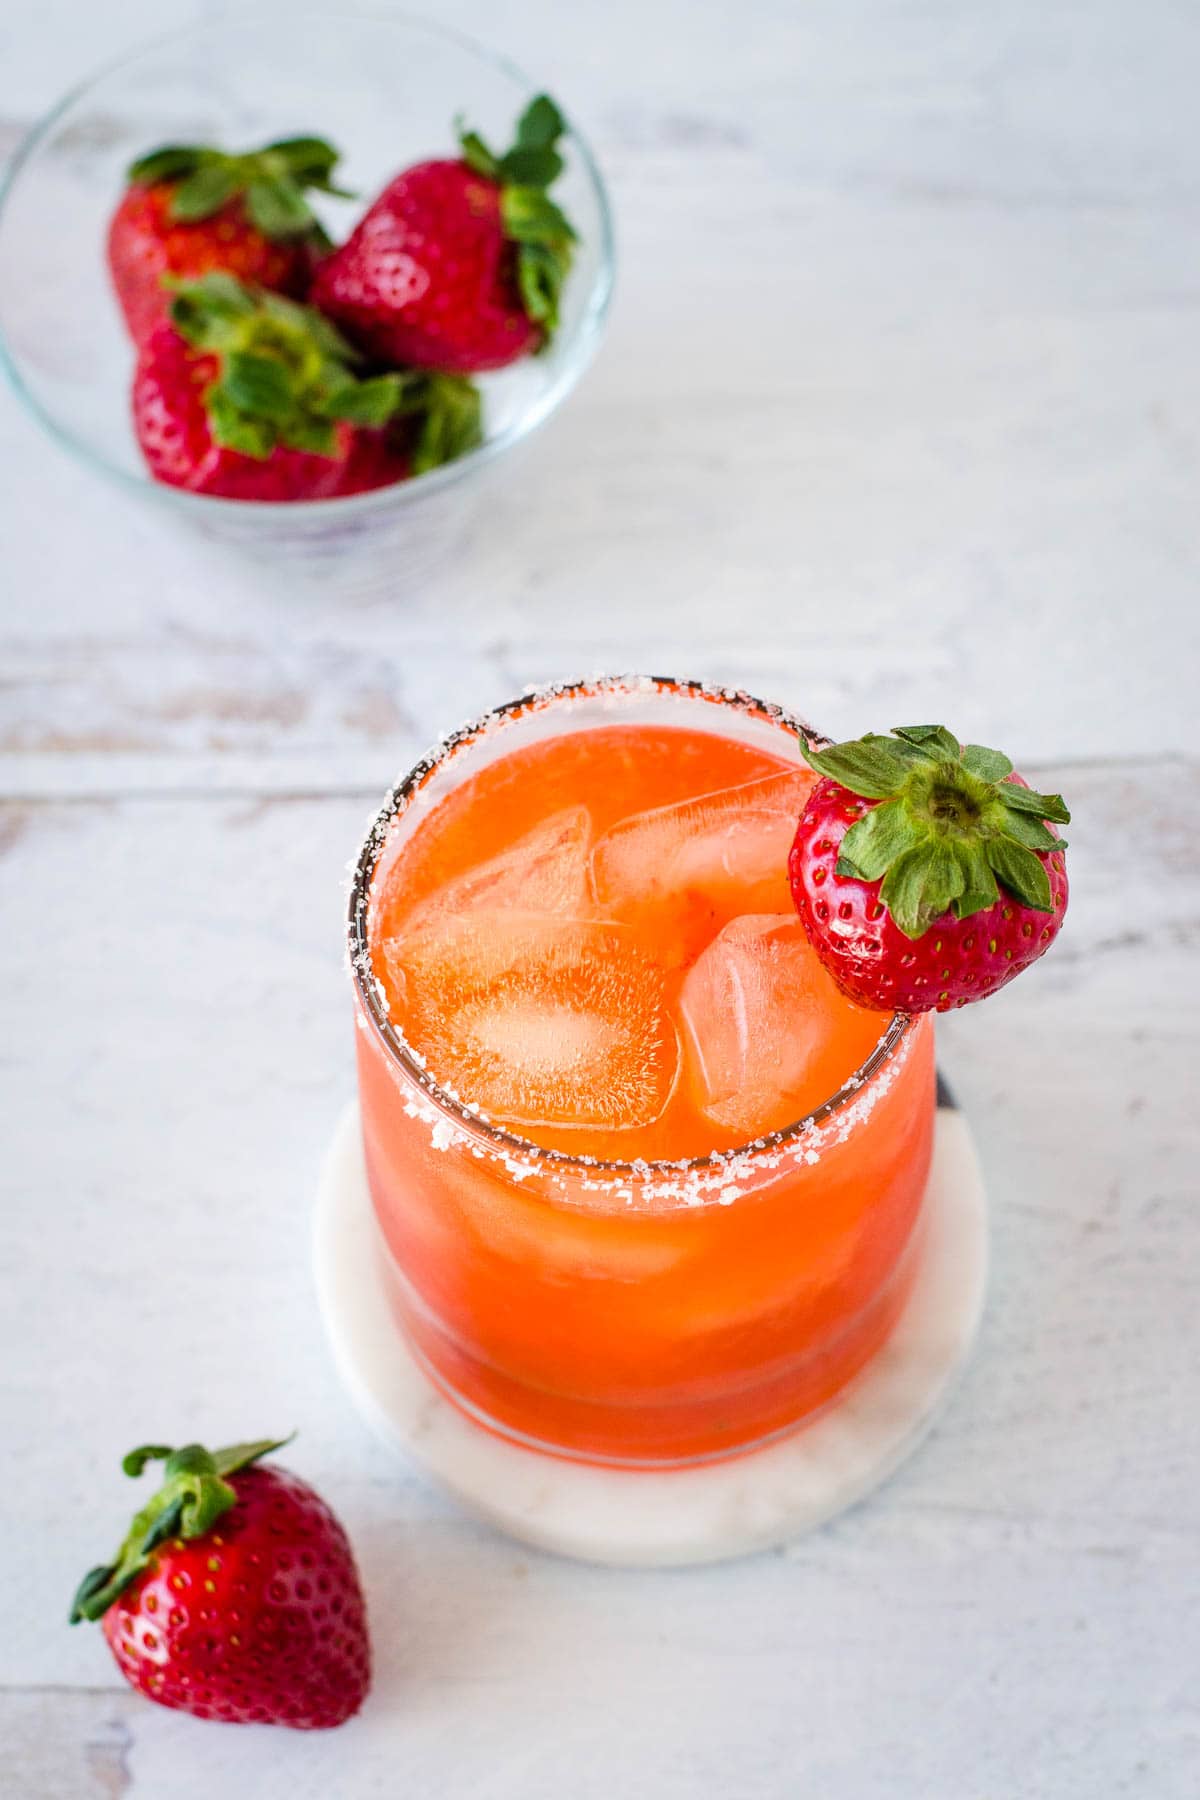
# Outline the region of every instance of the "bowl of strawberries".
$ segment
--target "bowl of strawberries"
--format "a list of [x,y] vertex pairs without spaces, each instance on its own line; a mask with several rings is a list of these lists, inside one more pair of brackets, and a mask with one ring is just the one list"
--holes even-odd
[[395,15],[292,13],[218,19],[140,50],[75,90],[34,129],[14,157],[0,202],[0,355],[18,392],[53,436],[88,463],[284,581],[399,590],[463,529],[489,473],[562,403],[590,361],[600,338],[613,282],[612,224],[602,181],[588,146],[554,101],[510,63],[440,26]]

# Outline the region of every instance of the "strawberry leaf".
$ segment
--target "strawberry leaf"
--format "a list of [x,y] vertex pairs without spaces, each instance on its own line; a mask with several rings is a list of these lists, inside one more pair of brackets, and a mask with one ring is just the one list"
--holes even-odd
[[339,159],[339,151],[326,140],[311,135],[273,141],[259,154],[264,162],[279,160],[283,169],[297,182],[313,185],[322,185],[328,181]]
[[282,1440],[260,1440],[236,1444],[214,1452],[212,1456],[219,1474],[227,1476],[246,1467],[277,1450],[285,1447],[294,1440],[295,1431]]
[[1002,833],[1034,852],[1049,853],[1066,847],[1065,841],[1051,833],[1041,820],[1030,814],[1006,809]]
[[247,290],[231,276],[215,273],[194,282],[176,285],[170,308],[171,319],[179,333],[194,347],[203,349],[215,347],[227,339],[233,323],[254,315],[254,302]]
[[245,199],[247,213],[253,225],[272,240],[304,235],[314,223],[314,216],[299,186],[289,176],[257,179],[248,184]]
[[900,930],[911,939],[919,938],[934,919],[947,911],[965,889],[965,876],[953,848],[943,840],[935,840],[904,853],[890,868],[880,890],[880,897]]
[[457,458],[474,448],[482,441],[482,412],[480,395],[474,384],[465,378],[431,372],[424,380],[424,414],[412,460],[413,474],[420,474]]
[[206,394],[206,405],[210,428],[214,441],[221,446],[260,461],[266,461],[277,443],[277,433],[270,421],[254,419],[243,412],[218,381]]
[[288,331],[304,333],[328,359],[340,365],[358,364],[363,361],[362,353],[348,341],[323,313],[268,290],[258,290],[252,297],[251,306],[277,322]]
[[129,166],[127,173],[129,181],[144,185],[154,185],[165,181],[178,180],[193,173],[202,163],[211,159],[213,152],[197,146],[165,145],[138,159]]
[[860,742],[886,747],[889,753],[913,766],[920,764],[928,765],[937,760],[935,756],[908,740],[890,735],[867,733]]
[[265,420],[282,422],[287,420],[295,408],[295,395],[289,372],[282,362],[270,356],[234,351],[225,358],[221,388],[230,403],[240,411]]
[[458,135],[463,158],[474,172],[488,179],[495,180],[500,177],[500,161],[488,147],[478,133],[462,129],[460,123]]
[[533,149],[552,148],[566,129],[565,121],[559,109],[548,95],[540,94],[529,105],[518,121],[516,139],[517,147]]
[[563,279],[561,259],[554,251],[543,245],[521,244],[517,259],[517,278],[524,309],[528,317],[552,333],[558,320],[558,305]]
[[280,440],[290,448],[317,455],[333,456],[337,449],[337,435],[333,425],[328,421],[307,414],[293,415],[280,430]]
[[190,309],[221,317],[248,316],[254,312],[256,305],[255,297],[249,288],[233,275],[224,271],[213,271],[192,281],[174,283],[173,287],[178,296],[178,301]]
[[919,726],[893,728],[894,735],[916,746],[932,758],[942,756],[957,760],[960,755],[960,747],[957,741],[942,725],[923,725]]
[[837,874],[871,881],[880,879],[899,856],[921,844],[925,834],[913,819],[902,799],[894,798],[873,807],[848,830],[841,842],[836,869]]
[[999,784],[998,792],[1006,807],[1058,823],[1070,823],[1071,815],[1060,795],[1044,795],[1014,782],[1005,781]]
[[887,738],[873,736],[817,750],[806,744],[802,747],[806,759],[818,772],[831,778],[855,794],[872,799],[887,799],[898,793],[905,783],[910,767],[909,759]]
[[987,859],[999,882],[1024,905],[1041,912],[1052,912],[1052,899],[1049,881],[1045,868],[1037,855],[1007,837],[997,837],[987,841],[984,847]]
[[969,772],[986,782],[996,782],[1011,774],[1013,769],[1011,761],[1000,752],[978,745],[967,745],[962,752],[962,762]]
[[172,218],[180,223],[193,223],[209,218],[226,205],[240,190],[242,185],[237,169],[229,159],[222,158],[200,166],[173,190],[168,209]]
[[179,1535],[191,1539],[203,1536],[223,1513],[236,1503],[236,1492],[219,1474],[215,1460],[207,1450],[198,1445],[187,1445],[171,1453],[164,1466],[164,1483],[177,1489],[173,1500],[143,1540],[143,1551],[149,1550],[169,1536]]
[[543,188],[549,186],[561,173],[564,166],[562,157],[553,149],[518,146],[506,154],[500,165],[501,176],[508,183]]
[[359,381],[343,381],[319,402],[320,411],[326,417],[372,428],[382,428],[397,412],[403,392],[403,377],[394,373]]
[[165,1461],[173,1452],[171,1446],[149,1444],[138,1447],[126,1454],[121,1463],[122,1470],[128,1477],[136,1479],[140,1476],[149,1461]]
[[973,915],[995,904],[999,896],[995,876],[979,842],[959,840],[955,845],[955,851],[964,879],[963,892],[952,901],[952,910],[957,918],[962,919]]
[[501,209],[506,237],[521,243],[535,243],[550,246],[565,245],[575,240],[575,233],[562,211],[541,189],[535,186],[506,186],[502,192]]

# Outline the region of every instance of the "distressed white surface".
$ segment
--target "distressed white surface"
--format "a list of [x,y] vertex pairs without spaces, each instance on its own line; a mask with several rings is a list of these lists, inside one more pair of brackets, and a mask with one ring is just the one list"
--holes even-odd
[[[601,151],[618,209],[623,267],[613,330],[599,365],[447,577],[424,593],[359,608],[273,602],[198,564],[192,548],[62,458],[0,394],[0,742],[4,1149],[0,1209],[0,1545],[7,1629],[0,1637],[0,1790],[24,1800],[196,1800],[223,1785],[265,1800],[402,1793],[414,1800],[642,1800],[1009,1800],[1191,1800],[1200,1787],[1196,1221],[1200,790],[1195,759],[1200,118],[1193,102],[1200,22],[1176,4],[809,4],[614,0],[602,17],[540,0],[463,0],[451,16],[511,50],[569,101]],[[629,664],[723,676],[800,706],[835,733],[928,716],[1014,749],[1074,803],[1072,918],[1054,956],[1005,995],[945,1027],[942,1056],[972,1117],[992,1190],[995,1279],[979,1353],[933,1438],[882,1495],[787,1555],[676,1575],[593,1572],[516,1551],[395,1470],[349,1413],[321,1343],[307,1269],[307,1211],[319,1155],[352,1080],[337,880],[375,794],[432,734],[533,678]],[[294,1464],[329,1493],[359,1546],[371,1595],[380,1674],[368,1712],[328,1738],[210,1729],[139,1703],[120,1688],[98,1636],[61,1623],[73,1579],[108,1546],[125,1503],[118,1454],[158,1431],[234,1437],[299,1424]],[[200,9],[165,0],[49,1],[0,12],[0,142],[93,62]]]

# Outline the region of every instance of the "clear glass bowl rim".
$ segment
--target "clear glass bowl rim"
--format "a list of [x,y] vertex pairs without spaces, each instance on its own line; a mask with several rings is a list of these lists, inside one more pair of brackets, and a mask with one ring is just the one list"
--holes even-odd
[[792,1124],[721,1153],[672,1161],[596,1159],[540,1146],[468,1110],[418,1063],[383,1011],[371,967],[369,931],[370,898],[374,873],[393,826],[416,793],[448,759],[508,719],[559,700],[584,699],[608,693],[634,695],[650,684],[656,693],[673,693],[761,717],[820,747],[832,740],[782,707],[714,683],[675,677],[626,675],[588,678],[533,688],[457,729],[424,756],[392,790],[370,825],[355,866],[350,889],[347,926],[350,970],[358,1001],[392,1063],[458,1128],[505,1154],[548,1168],[640,1182],[716,1170],[721,1166],[764,1157],[785,1148],[825,1123],[860,1096],[865,1086],[891,1061],[918,1020],[914,1015],[896,1012],[870,1055],[832,1096]]
[[[599,262],[593,286],[569,342],[576,354],[566,356],[555,379],[517,421],[455,461],[404,481],[358,495],[310,501],[253,501],[192,493],[126,470],[100,455],[49,411],[27,384],[0,328],[0,364],[18,397],[49,436],[81,462],[133,492],[212,519],[219,513],[245,517],[248,510],[260,515],[329,521],[354,517],[432,496],[485,466],[530,435],[551,416],[585,372],[597,348],[611,300],[615,275],[615,244],[612,214],[605,185],[589,144],[568,115],[566,131],[595,194],[600,225]],[[278,20],[280,14],[260,9],[225,15],[145,40],[74,84],[24,135],[0,178],[0,232],[7,205],[27,165],[71,109],[107,80],[156,52],[204,38],[207,42],[226,24],[243,28]],[[462,49],[535,93],[538,87],[520,65],[476,41],[471,35],[416,14],[353,7],[339,12],[338,19],[418,31]],[[302,25],[305,18],[327,20],[328,15],[311,6],[287,14],[290,25]]]

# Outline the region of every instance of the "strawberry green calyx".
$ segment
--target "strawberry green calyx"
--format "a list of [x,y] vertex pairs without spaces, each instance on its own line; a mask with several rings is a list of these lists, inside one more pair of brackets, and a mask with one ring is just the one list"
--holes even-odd
[[571,267],[576,231],[547,191],[565,166],[557,145],[567,126],[556,104],[545,94],[535,97],[518,121],[515,144],[501,157],[492,152],[478,133],[458,127],[463,159],[477,173],[500,184],[501,214],[505,236],[517,246],[516,269],[522,304],[527,316],[543,330],[543,348],[558,327],[560,294]]
[[320,312],[265,290],[252,289],[226,273],[214,273],[198,280],[174,285],[170,319],[191,347],[218,358],[219,374],[204,394],[210,427],[217,444],[264,461],[278,445],[323,455],[335,454],[337,423],[378,430],[407,419],[416,435],[412,467],[417,474],[460,455],[482,440],[481,405],[477,388],[465,378],[421,371],[397,371],[363,376],[361,355]]
[[210,146],[165,145],[134,162],[128,170],[129,181],[142,185],[173,184],[168,210],[171,219],[184,225],[209,218],[234,199],[243,199],[250,222],[269,239],[287,239],[311,235],[325,241],[325,235],[306,198],[307,189],[347,198],[353,197],[331,181],[340,153],[325,140],[315,137],[297,137],[275,141],[256,151],[232,155]]
[[388,376],[359,381],[355,371],[360,356],[320,313],[269,292],[251,288],[224,272],[174,286],[170,314],[175,328],[194,349],[217,357],[220,373],[204,394],[213,439],[224,447],[263,461],[279,446],[331,456],[336,448],[335,421],[349,416],[355,424],[381,426],[389,419],[396,403],[396,382]]
[[290,1438],[238,1444],[212,1453],[196,1443],[174,1450],[166,1446],[146,1445],[133,1450],[122,1460],[123,1471],[136,1479],[149,1461],[164,1461],[163,1484],[145,1507],[137,1513],[112,1563],[91,1569],[80,1584],[71,1606],[70,1623],[99,1620],[126,1587],[149,1565],[154,1550],[170,1538],[197,1539],[209,1532],[219,1517],[236,1503],[237,1494],[226,1478],[290,1442]]
[[877,802],[854,823],[842,839],[836,870],[837,875],[881,884],[878,897],[904,935],[915,941],[947,911],[962,920],[995,905],[1002,889],[1033,910],[1051,913],[1053,895],[1041,856],[1067,847],[1046,823],[1067,824],[1071,816],[1060,795],[1042,795],[1024,785],[1003,753],[978,745],[962,746],[943,725],[894,728],[892,736],[873,734],[822,749],[804,744],[804,755],[812,767],[858,796]]
[[456,459],[480,444],[483,438],[481,401],[478,388],[467,377],[440,372],[411,370],[399,377],[401,388],[394,417],[414,416],[418,423],[412,458],[412,473],[419,475]]

